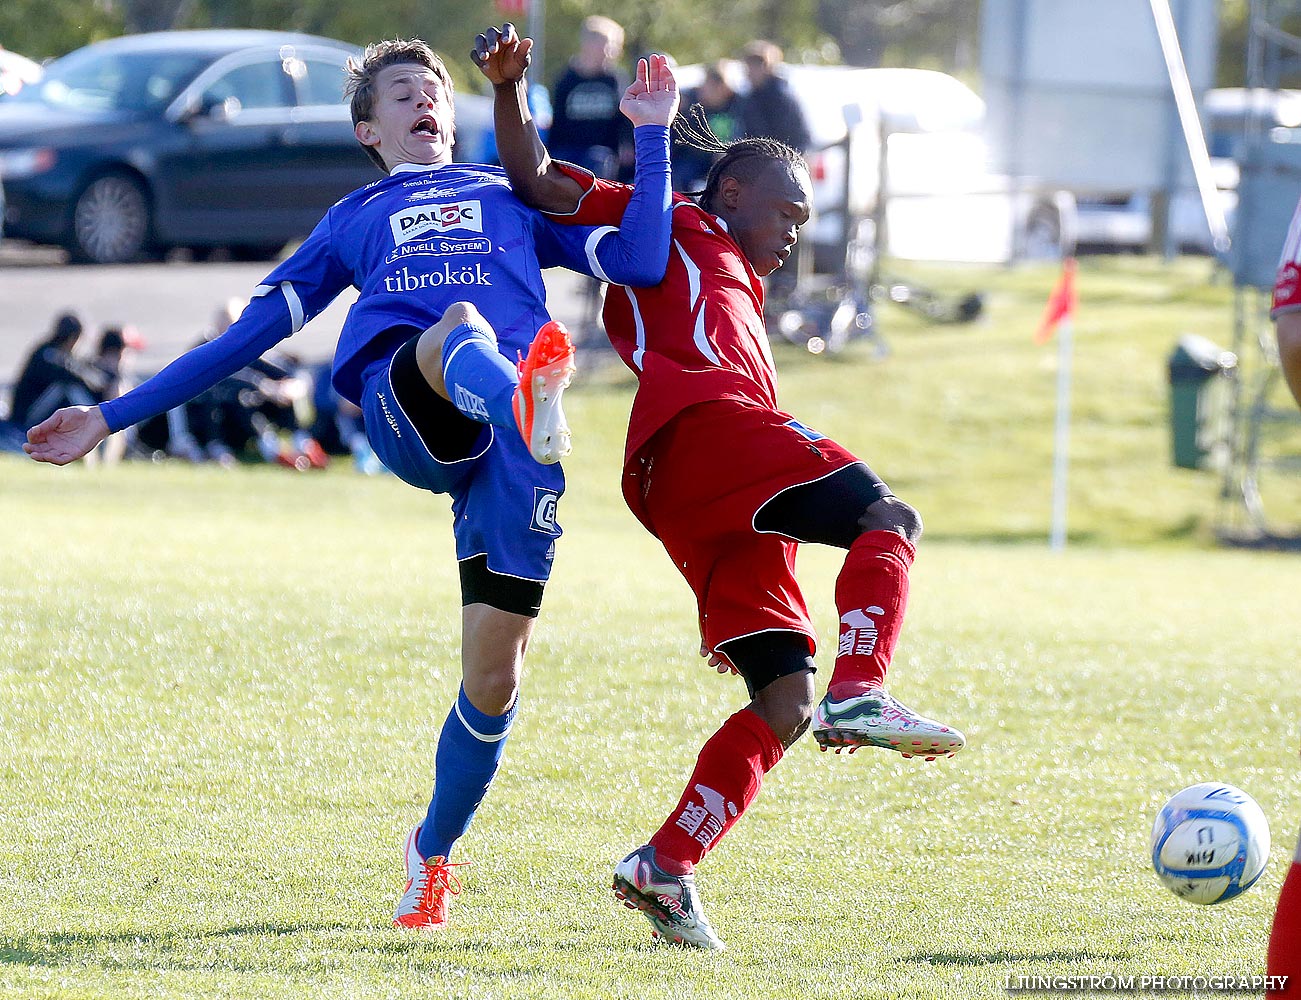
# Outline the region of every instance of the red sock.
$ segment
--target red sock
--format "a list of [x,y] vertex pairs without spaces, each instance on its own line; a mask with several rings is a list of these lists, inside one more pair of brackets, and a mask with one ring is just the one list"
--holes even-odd
[[1269,999],[1301,996],[1301,842],[1299,842],[1296,855],[1281,889],[1268,946],[1266,972],[1270,976],[1286,977],[1286,987],[1267,989],[1265,995]]
[[840,620],[839,644],[829,688],[833,697],[838,699],[854,695],[866,688],[882,686],[901,630],[909,591],[909,571],[915,555],[914,545],[895,531],[877,530],[862,534],[850,548],[836,583],[835,601]]
[[680,875],[690,871],[736,822],[759,792],[764,774],[777,764],[783,754],[783,747],[767,723],[750,709],[742,709],[729,718],[705,744],[679,803],[650,841],[656,852],[657,862],[671,874]]

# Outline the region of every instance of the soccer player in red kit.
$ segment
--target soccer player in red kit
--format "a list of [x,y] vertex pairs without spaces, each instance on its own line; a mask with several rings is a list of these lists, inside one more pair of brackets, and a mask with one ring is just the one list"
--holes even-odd
[[[774,368],[763,320],[763,279],[785,263],[812,208],[808,169],[799,153],[772,139],[747,139],[720,148],[699,204],[679,195],[674,204],[669,268],[662,283],[650,288],[610,287],[603,317],[612,345],[639,380],[628,432],[622,490],[632,512],[662,543],[696,595],[703,654],[719,671],[740,673],[752,699],[706,742],[678,805],[651,839],[616,865],[615,895],[647,916],[657,936],[691,947],[722,949],[723,943],[705,918],[692,871],[755,799],[764,776],[811,723],[822,749],[876,746],[927,758],[952,755],[966,743],[960,732],[907,710],[882,689],[902,622],[921,517],[848,450],[778,409]],[[530,44],[507,25],[478,36],[475,59],[495,87],[498,153],[519,198],[557,216],[592,225],[619,219],[632,189],[550,161],[532,128],[522,80]],[[798,542],[832,544],[848,551],[835,588],[841,635],[828,693],[814,708],[814,628],[793,571]]]
[[[1301,201],[1299,201],[1282,251],[1272,298],[1271,318],[1274,322],[1282,371],[1295,398],[1301,405]],[[1291,866],[1281,889],[1268,946],[1266,971],[1272,977],[1285,977],[1285,985],[1279,986],[1276,978],[1266,992],[1267,998],[1301,997],[1301,840],[1299,838]]]

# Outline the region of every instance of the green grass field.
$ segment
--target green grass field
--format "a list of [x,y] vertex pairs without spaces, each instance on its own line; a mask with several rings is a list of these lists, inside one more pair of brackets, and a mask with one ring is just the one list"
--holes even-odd
[[[676,799],[701,742],[746,697],[740,680],[717,676],[698,659],[691,598],[655,542],[638,529],[615,490],[627,381],[609,369],[589,374],[568,405],[579,441],[560,518],[567,532],[530,658],[522,709],[502,770],[460,851],[465,886],[447,933],[420,937],[388,926],[401,881],[400,841],[427,804],[435,735],[458,684],[457,590],[444,500],[340,468],[321,475],[141,464],[56,470],[0,455],[0,995],[14,997],[634,998],[965,998],[1002,996],[1008,976],[1260,974],[1270,915],[1301,823],[1296,595],[1298,554],[1217,549],[1210,541],[1217,477],[1170,468],[1163,358],[1182,331],[1226,340],[1229,295],[1203,262],[1125,260],[1083,265],[1069,548],[1047,551],[1054,351],[1029,343],[1052,274],[1047,270],[959,272],[958,282],[990,289],[988,318],[970,328],[927,327],[895,310],[881,313],[894,353],[882,364],[777,351],[786,406],[863,454],[927,519],[892,688],[903,701],[964,728],[970,745],[957,759],[927,764],[876,751],[836,757],[802,740],[772,774],[757,804],[699,870],[699,887],[728,952],[711,956],[652,946],[644,919],[616,905],[607,888],[613,861],[650,834]],[[1241,899],[1209,909],[1182,902],[1159,885],[1146,858],[1150,822],[1167,795],[1198,780],[1226,780],[1254,794],[1271,822],[1276,848],[1261,883]],[[800,567],[824,637],[833,634],[834,552],[806,549]]]

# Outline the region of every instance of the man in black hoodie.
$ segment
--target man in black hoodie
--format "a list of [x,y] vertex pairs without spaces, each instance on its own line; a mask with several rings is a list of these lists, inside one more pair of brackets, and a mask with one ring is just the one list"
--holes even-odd
[[772,42],[757,39],[743,49],[743,59],[750,87],[741,105],[741,129],[744,136],[773,138],[802,153],[809,151],[811,138],[806,118],[787,80],[778,72],[783,60],[782,50]]

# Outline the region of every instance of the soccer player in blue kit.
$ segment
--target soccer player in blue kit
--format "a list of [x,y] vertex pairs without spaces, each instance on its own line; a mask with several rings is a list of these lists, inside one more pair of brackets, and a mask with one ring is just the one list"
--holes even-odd
[[297,331],[351,284],[360,292],[341,330],[331,378],[340,395],[362,407],[369,444],[389,469],[417,488],[451,495],[462,596],[462,686],[440,733],[435,756],[435,788],[426,816],[407,837],[405,851],[407,883],[393,919],[397,926],[431,928],[446,925],[448,895],[460,891],[449,861],[452,845],[465,832],[496,771],[516,712],[522,665],[560,532],[555,510],[565,484],[558,460],[568,449],[568,432],[558,400],[573,373],[573,350],[566,333],[547,314],[540,268],[561,265],[619,285],[651,286],[663,279],[668,255],[671,193],[667,127],[678,107],[676,84],[663,55],[642,60],[620,106],[635,127],[637,191],[618,228],[563,226],[522,205],[499,168],[452,162],[453,84],[441,60],[422,40],[393,40],[372,45],[351,69],[348,87],[356,137],[387,176],[346,196],[331,208],[302,246],[271,272],[227,333],[190,351],[133,391],[96,407],[66,407],[29,430],[25,450],[35,460],[62,466],[84,456],[109,434],[184,403]]

